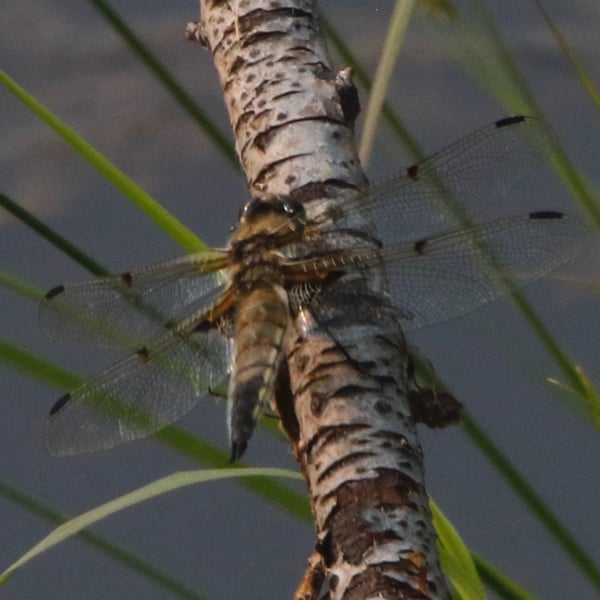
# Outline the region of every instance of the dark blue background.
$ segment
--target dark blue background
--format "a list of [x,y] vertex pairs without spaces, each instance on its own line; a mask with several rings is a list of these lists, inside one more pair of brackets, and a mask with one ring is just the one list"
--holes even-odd
[[[4,6],[0,29],[1,67],[106,155],[208,243],[222,245],[246,197],[243,178],[192,124],[89,4],[25,0]],[[415,334],[413,340],[429,356],[441,376],[587,549],[599,561],[600,437],[544,379],[560,372],[512,305],[506,300],[467,317]],[[314,541],[312,529],[233,484],[217,482],[171,494],[106,520],[95,529],[214,599],[291,597]],[[115,271],[162,260],[181,250],[5,90],[0,90],[0,181],[1,189]],[[471,546],[541,598],[587,600],[598,596],[459,429],[423,433],[429,490]],[[77,514],[170,472],[196,467],[190,461],[149,439],[108,452],[61,461],[46,455],[43,444],[44,421],[57,392],[0,365],[0,478],[70,514]],[[412,26],[388,97],[428,153],[508,112],[461,69],[448,49],[452,44],[420,17]],[[504,0],[494,15],[535,95],[573,160],[599,185],[599,115],[530,2]],[[76,539],[61,545],[31,563],[3,588],[2,597],[18,600],[134,598],[163,599],[166,592]],[[228,124],[209,53],[183,39],[185,22],[197,18],[196,2],[114,1],[114,6],[172,72],[228,133]],[[596,291],[566,284],[551,278],[534,286],[528,295],[567,352],[599,383],[598,344],[600,329]],[[46,288],[64,281],[88,278],[83,270],[12,218],[0,213],[0,267]],[[38,330],[35,304],[8,290],[0,288],[0,337],[82,374],[98,370],[113,357],[48,340]],[[321,3],[360,59],[372,69],[376,63],[392,3],[343,2]],[[547,6],[595,81],[600,83],[600,11],[597,0],[547,1]],[[50,531],[51,525],[0,497],[0,571]],[[578,209],[548,167],[492,212],[506,215],[545,207],[576,213]],[[226,449],[224,408],[209,400],[180,424]],[[295,467],[286,446],[261,429],[253,440],[246,459],[254,465]],[[369,173],[375,179],[413,162],[386,133],[380,138]],[[597,280],[599,265],[597,247],[561,271]]]

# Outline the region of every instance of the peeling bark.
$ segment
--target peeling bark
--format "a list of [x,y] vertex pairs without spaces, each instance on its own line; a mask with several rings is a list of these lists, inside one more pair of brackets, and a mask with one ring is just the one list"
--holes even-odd
[[[280,376],[279,407],[283,425],[290,436],[294,451],[307,480],[317,528],[317,549],[296,598],[317,598],[323,572],[331,599],[362,600],[369,598],[441,599],[450,597],[437,558],[436,542],[424,482],[422,454],[411,409],[411,364],[395,309],[384,299],[378,273],[345,275],[319,295],[318,324],[309,310],[298,313],[288,344],[288,361]],[[347,71],[333,72],[320,32],[314,2],[307,0],[202,0],[200,24],[188,29],[188,35],[204,42],[213,54],[236,141],[238,155],[253,197],[288,195],[304,203],[308,216],[365,191],[367,183],[355,152],[353,128],[359,105]],[[348,306],[352,307],[353,322],[348,323]],[[357,231],[368,224],[352,222]]]

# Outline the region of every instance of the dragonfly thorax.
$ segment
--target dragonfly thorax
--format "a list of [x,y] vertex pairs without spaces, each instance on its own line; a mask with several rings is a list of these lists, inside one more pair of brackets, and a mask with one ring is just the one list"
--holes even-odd
[[306,222],[305,212],[301,203],[288,196],[278,196],[267,200],[255,198],[248,202],[242,209],[238,226],[231,238],[230,245],[234,261],[256,261],[256,255],[291,242],[300,239]]
[[244,295],[254,289],[265,286],[280,285],[284,284],[284,277],[282,272],[275,257],[270,256],[265,258],[257,257],[251,257],[258,259],[248,264],[240,265],[240,267],[234,275],[232,279],[233,288]]

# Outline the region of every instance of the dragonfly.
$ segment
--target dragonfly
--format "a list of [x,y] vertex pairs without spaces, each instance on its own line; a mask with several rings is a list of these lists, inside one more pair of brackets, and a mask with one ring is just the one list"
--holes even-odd
[[561,212],[546,210],[479,223],[473,219],[523,179],[549,150],[551,142],[539,120],[517,115],[501,119],[346,201],[309,210],[292,195],[250,199],[241,211],[239,222],[226,247],[193,253],[142,269],[52,288],[40,305],[41,329],[58,338],[130,346],[130,354],[60,398],[51,408],[45,441],[51,454],[66,456],[103,449],[151,434],[178,420],[228,379],[227,417],[232,461],[241,457],[262,413],[273,411],[278,375],[285,362],[284,341],[300,311],[309,311],[319,324],[319,300],[323,291],[347,274],[383,273],[382,290],[393,304],[405,332],[468,313],[508,293],[511,288],[539,279],[576,256],[584,247],[586,233],[580,221]]

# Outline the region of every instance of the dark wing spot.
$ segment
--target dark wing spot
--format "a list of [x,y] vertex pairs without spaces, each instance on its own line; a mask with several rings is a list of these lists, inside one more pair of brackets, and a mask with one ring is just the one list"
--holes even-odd
[[406,172],[409,178],[415,181],[419,179],[419,166],[418,164],[414,164],[406,169]]
[[500,119],[495,122],[495,126],[498,128],[509,126],[518,123],[526,121],[526,117],[519,115],[515,116],[512,116]]
[[71,396],[71,394],[65,394],[57,400],[53,406],[51,408],[49,414],[51,416],[55,414],[63,408],[66,403],[70,400]]
[[529,219],[559,219],[565,217],[564,213],[553,211],[547,210],[549,211],[538,211],[529,213]]
[[424,254],[427,248],[428,242],[428,240],[424,239],[422,240],[416,241],[413,246],[415,251],[420,255]]
[[150,353],[147,347],[142,347],[136,351],[136,355],[144,362],[148,362],[148,361],[150,357]]
[[65,289],[63,285],[59,285],[49,290],[45,296],[45,299],[48,300],[64,292]]
[[131,286],[133,282],[133,278],[130,272],[126,272],[126,273],[121,274],[120,279],[121,277],[121,281],[128,287],[132,287]]

